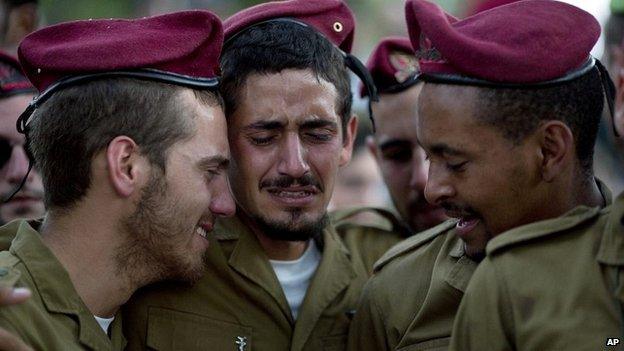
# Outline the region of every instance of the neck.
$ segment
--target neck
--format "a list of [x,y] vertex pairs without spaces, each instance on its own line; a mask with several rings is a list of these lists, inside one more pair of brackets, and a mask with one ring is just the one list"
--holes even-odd
[[582,206],[594,207],[598,206],[603,207],[607,205],[606,200],[600,190],[597,183],[593,177],[592,177],[579,186],[579,191],[575,194],[570,195],[577,195],[572,199],[573,207],[584,205]]
[[295,241],[279,240],[273,239],[266,235],[250,218],[239,211],[242,220],[251,230],[257,238],[269,259],[283,261],[292,261],[301,257],[307,248],[309,241]]
[[[120,306],[128,300],[133,292],[141,286],[133,284],[133,280],[118,273],[115,255],[121,237],[111,226],[111,217],[102,214],[102,208],[95,212],[83,209],[74,209],[70,213],[57,216],[52,211],[43,224],[41,230],[42,239],[66,270],[77,292],[91,313],[99,317],[108,318],[114,316]],[[106,222],[100,219],[107,218]],[[96,219],[92,214],[97,214]]]
[[549,210],[542,209],[543,219],[554,218],[562,215],[579,206],[595,207],[598,206],[604,207],[606,204],[597,184],[593,177],[586,180],[579,180],[580,177],[570,178],[569,181],[556,189],[548,196],[548,206]]

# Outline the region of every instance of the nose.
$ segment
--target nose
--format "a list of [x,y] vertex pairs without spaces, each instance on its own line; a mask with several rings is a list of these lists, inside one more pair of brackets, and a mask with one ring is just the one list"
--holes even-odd
[[225,175],[220,177],[215,191],[209,207],[210,211],[216,216],[225,217],[230,217],[234,215],[236,205],[229,186],[229,183]]
[[305,150],[298,135],[289,133],[286,137],[284,142],[281,146],[280,155],[280,159],[277,170],[281,174],[289,175],[294,178],[299,178],[306,174],[310,170],[309,166],[305,160]]
[[[21,145],[17,145],[13,147],[11,156],[6,166],[5,164],[7,181],[13,184],[19,184],[27,174],[29,165],[29,160],[27,156],[25,151]],[[29,177],[29,181],[33,176],[32,171]]]
[[429,169],[429,162],[425,158],[425,153],[421,148],[417,148],[414,153],[414,157],[412,159],[412,169],[410,181],[410,187],[420,192],[424,191],[427,182]]
[[439,205],[448,199],[455,196],[455,190],[444,171],[440,169],[440,166],[435,164],[429,163],[429,171],[424,192],[428,202],[434,205]]

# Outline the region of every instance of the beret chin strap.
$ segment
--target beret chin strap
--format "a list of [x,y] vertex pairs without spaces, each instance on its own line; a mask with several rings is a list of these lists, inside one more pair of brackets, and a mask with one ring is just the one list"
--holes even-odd
[[359,59],[352,55],[348,53],[344,53],[345,60],[345,64],[352,72],[358,76],[363,83],[369,97],[368,106],[369,117],[371,122],[373,133],[376,131],[376,127],[374,118],[372,110],[372,102],[378,102],[379,100],[377,89],[374,83],[373,79],[368,70]]
[[615,125],[615,111],[614,104],[616,93],[616,89],[614,84],[607,70],[604,66],[600,61],[596,59],[596,66],[599,71],[604,92],[609,110],[612,123],[613,130],[616,137],[620,137],[620,136]]

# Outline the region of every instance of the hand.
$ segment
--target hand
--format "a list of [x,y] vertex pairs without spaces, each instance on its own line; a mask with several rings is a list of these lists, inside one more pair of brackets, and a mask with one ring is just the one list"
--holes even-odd
[[[0,287],[0,306],[8,306],[22,303],[32,296],[30,290],[23,288],[16,288]],[[22,340],[0,327],[0,351],[32,351],[32,349],[25,344],[24,344]]]

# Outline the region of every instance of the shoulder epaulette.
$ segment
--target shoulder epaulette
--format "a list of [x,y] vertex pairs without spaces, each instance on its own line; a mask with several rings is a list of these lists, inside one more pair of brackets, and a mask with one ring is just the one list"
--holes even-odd
[[591,208],[584,206],[579,206],[565,215],[560,217],[545,220],[532,223],[512,229],[490,240],[486,248],[486,252],[488,256],[495,254],[515,246],[521,245],[530,241],[550,236],[575,227],[591,220],[596,217],[601,213],[609,210],[604,208],[596,207]]
[[[405,237],[409,236],[409,231],[397,216],[392,212],[384,208],[367,206],[363,206],[359,207],[356,207],[338,210],[330,212],[330,218],[335,228],[340,232],[341,229],[354,225],[360,227],[369,227],[386,231],[404,234]],[[354,216],[366,213],[370,213],[375,215],[381,220],[376,223],[360,223],[352,220]]]
[[374,265],[373,268],[374,272],[378,271],[395,258],[422,246],[429,242],[440,235],[455,227],[457,220],[452,219],[444,222],[434,227],[417,234],[399,243],[386,252]]

